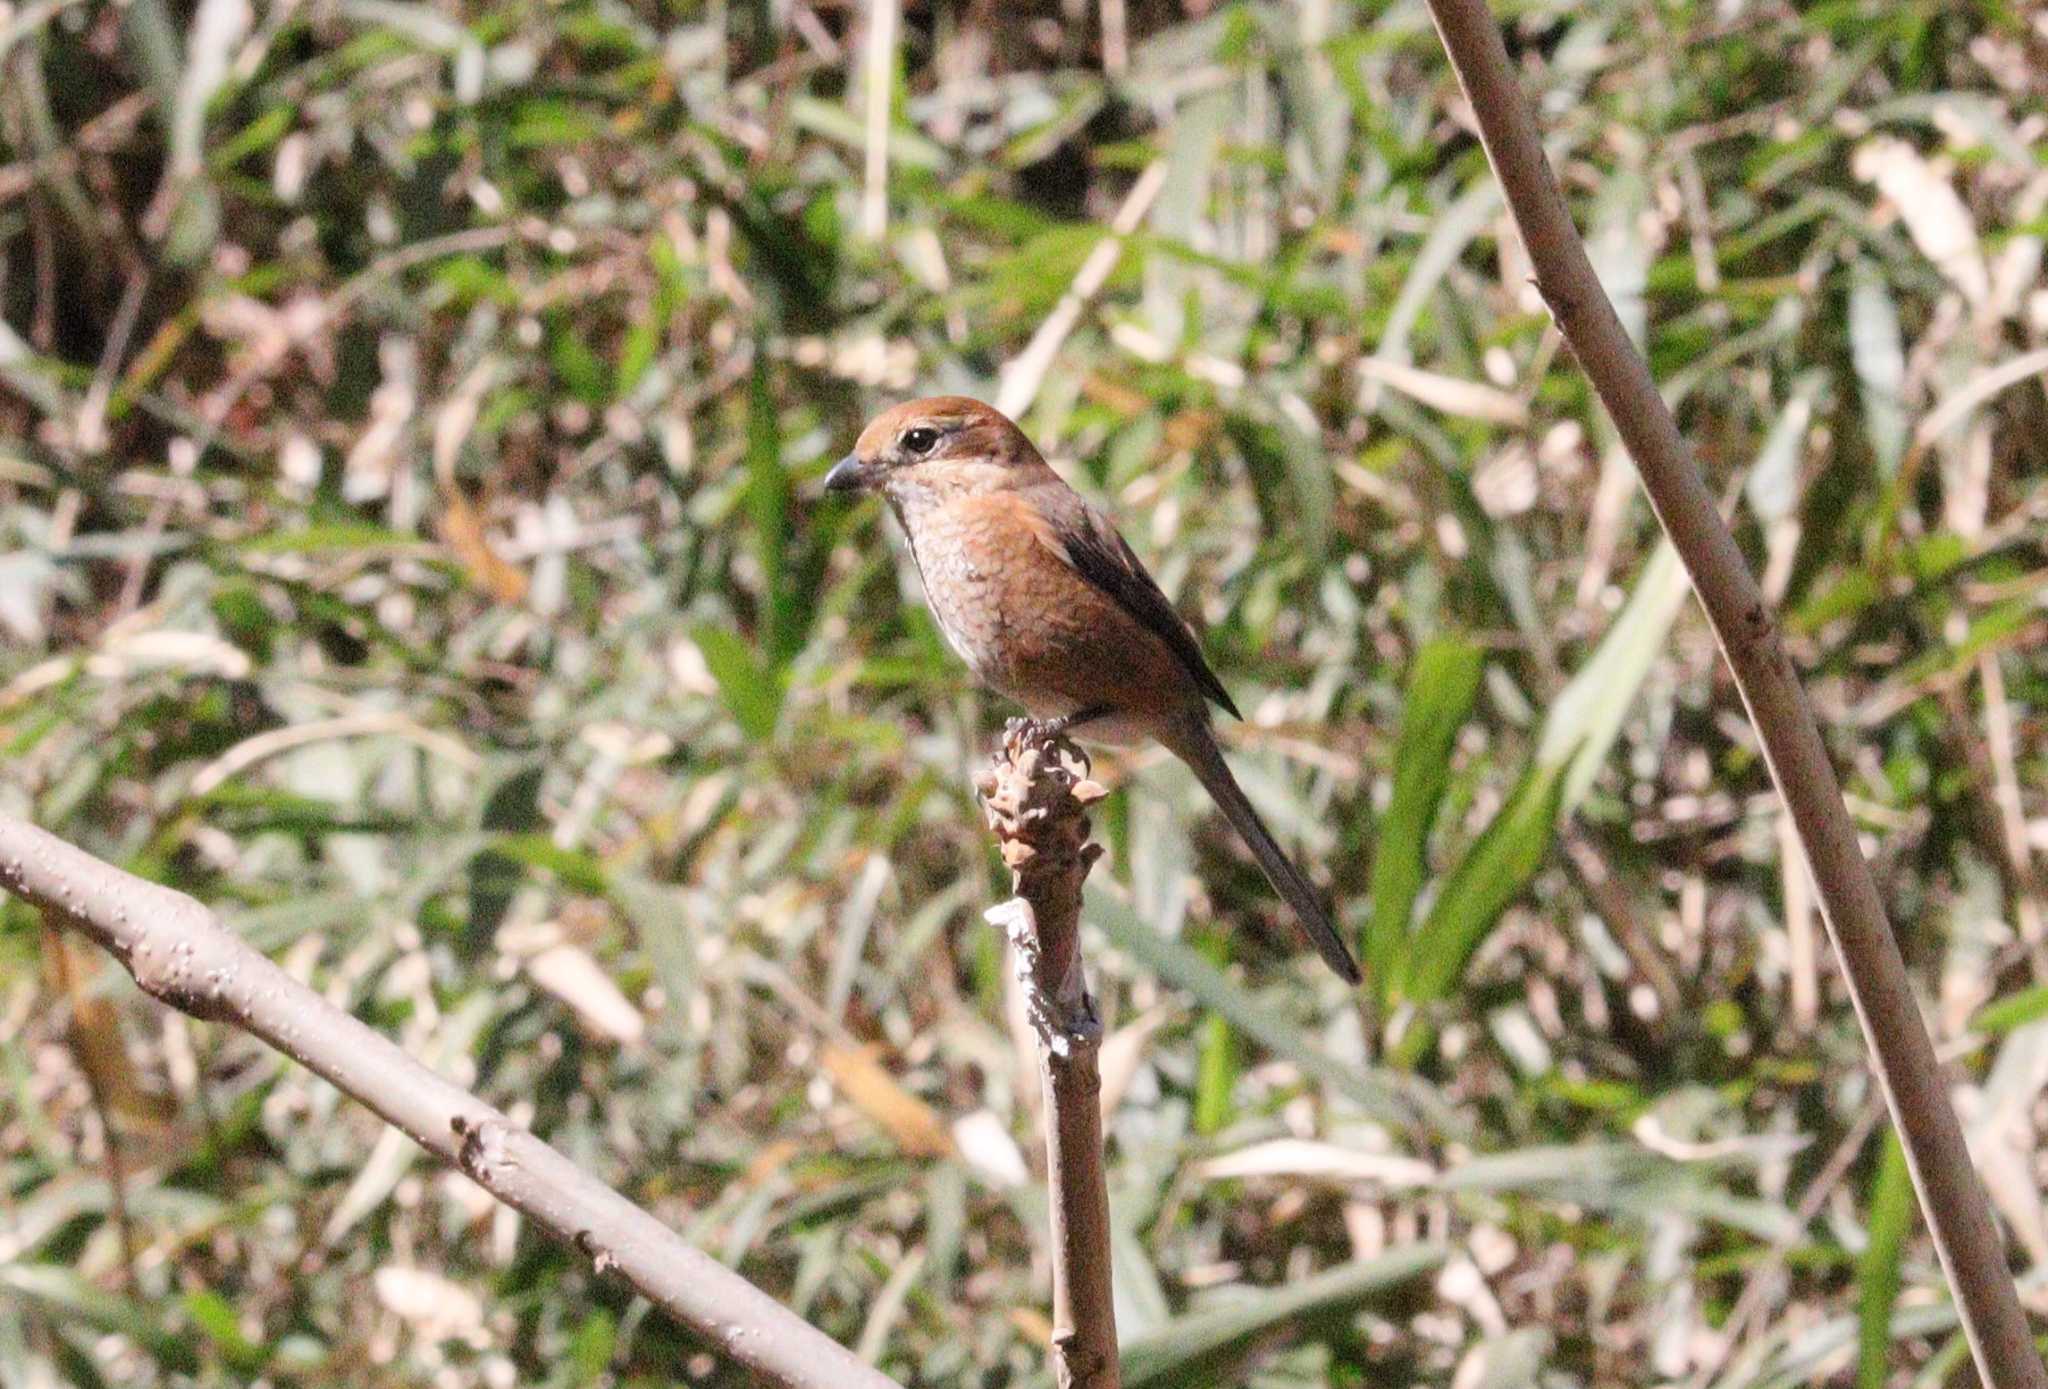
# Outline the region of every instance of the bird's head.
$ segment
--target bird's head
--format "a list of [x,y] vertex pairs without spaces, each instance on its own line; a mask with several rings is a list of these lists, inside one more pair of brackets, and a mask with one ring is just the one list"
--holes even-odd
[[954,496],[993,492],[1017,487],[1046,466],[1034,446],[1011,420],[990,406],[966,397],[925,398],[899,404],[878,415],[862,432],[852,452],[838,462],[824,478],[824,489],[835,492],[878,491],[899,503],[909,495]]

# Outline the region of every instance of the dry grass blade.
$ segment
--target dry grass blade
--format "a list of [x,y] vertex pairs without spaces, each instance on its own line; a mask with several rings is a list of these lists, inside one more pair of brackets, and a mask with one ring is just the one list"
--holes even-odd
[[1122,254],[1125,240],[1142,222],[1166,182],[1167,166],[1163,160],[1150,165],[1130,188],[1111,223],[1109,234],[1094,247],[1065,293],[1019,355],[1004,366],[996,408],[1015,419],[1023,415],[1035,399],[1053,362],[1092,298],[1101,290]]

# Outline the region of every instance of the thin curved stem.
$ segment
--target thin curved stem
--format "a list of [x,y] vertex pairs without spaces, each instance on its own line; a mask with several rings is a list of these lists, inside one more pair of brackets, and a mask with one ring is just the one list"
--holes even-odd
[[1985,1383],[2004,1389],[2048,1389],[2048,1379],[2022,1313],[1996,1228],[1968,1154],[1873,876],[1862,854],[1823,742],[1771,612],[1650,374],[1598,280],[1556,183],[1486,0],[1427,0],[1438,31],[1478,121],[1485,149],[1528,250],[1540,291],[1633,457],[1657,516],[1679,552],[1762,742],[1774,780],[1806,850],[1820,903],[1979,1371]]

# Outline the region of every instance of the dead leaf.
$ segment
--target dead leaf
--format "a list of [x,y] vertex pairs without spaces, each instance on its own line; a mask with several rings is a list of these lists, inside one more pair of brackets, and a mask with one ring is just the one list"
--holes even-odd
[[872,1050],[827,1043],[821,1057],[826,1070],[848,1100],[882,1127],[906,1154],[927,1157],[950,1157],[956,1155],[956,1146],[944,1123],[930,1106],[907,1091],[875,1060]]
[[1879,138],[1867,142],[1854,153],[1853,170],[1859,179],[1873,184],[1892,205],[1915,245],[1975,308],[1985,306],[1991,295],[1991,280],[1970,215],[1949,180],[1947,164],[1926,161],[1911,145],[1899,139]]
[[748,1186],[755,1187],[763,1185],[781,1172],[800,1150],[799,1145],[792,1139],[783,1139],[769,1143],[757,1151],[746,1166],[743,1180]]
[[120,1029],[115,1005],[92,989],[92,981],[104,966],[103,956],[78,949],[59,927],[46,918],[43,946],[45,964],[55,991],[67,999],[71,1015],[67,1035],[75,1060],[90,1079],[95,1092],[112,1112],[146,1129],[161,1131],[175,1115],[175,1104],[166,1096],[149,1092],[141,1084]]
[[1437,1170],[1425,1161],[1391,1153],[1370,1152],[1312,1140],[1279,1139],[1256,1144],[1203,1162],[1196,1169],[1199,1176],[1212,1180],[1252,1177],[1318,1177],[1339,1181],[1371,1181],[1395,1190],[1426,1186],[1436,1180]]
[[456,491],[445,492],[445,506],[438,520],[439,534],[474,583],[504,605],[518,603],[525,597],[529,585],[525,573],[498,554],[490,545],[482,520],[467,498]]
[[1357,363],[1360,375],[1368,381],[1382,382],[1425,405],[1448,414],[1514,427],[1528,424],[1528,408],[1519,398],[1489,385],[1423,370],[1396,362],[1367,358]]
[[1137,1074],[1145,1057],[1151,1037],[1169,1018],[1171,1010],[1163,1005],[1149,1010],[1134,1021],[1112,1032],[1103,1040],[1098,1055],[1101,1113],[1105,1121],[1115,1113],[1131,1082]]
[[590,1032],[624,1046],[635,1046],[644,1039],[646,1021],[605,970],[579,945],[563,942],[542,949],[523,960],[524,969],[536,984],[568,1005]]
[[952,1127],[952,1135],[965,1162],[993,1184],[1003,1187],[1020,1186],[1029,1179],[1029,1169],[1023,1154],[1001,1118],[991,1110],[983,1108],[961,1117]]
[[431,1342],[458,1340],[475,1346],[486,1343],[483,1303],[475,1292],[440,1275],[423,1269],[389,1265],[378,1269],[373,1276],[373,1286],[379,1301],[424,1339]]

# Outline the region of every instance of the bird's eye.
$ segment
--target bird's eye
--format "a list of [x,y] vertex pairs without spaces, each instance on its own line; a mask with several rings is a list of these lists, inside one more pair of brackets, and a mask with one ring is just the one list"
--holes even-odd
[[901,445],[907,452],[918,455],[928,454],[936,445],[939,439],[938,431],[928,427],[916,427],[905,432],[901,438]]

